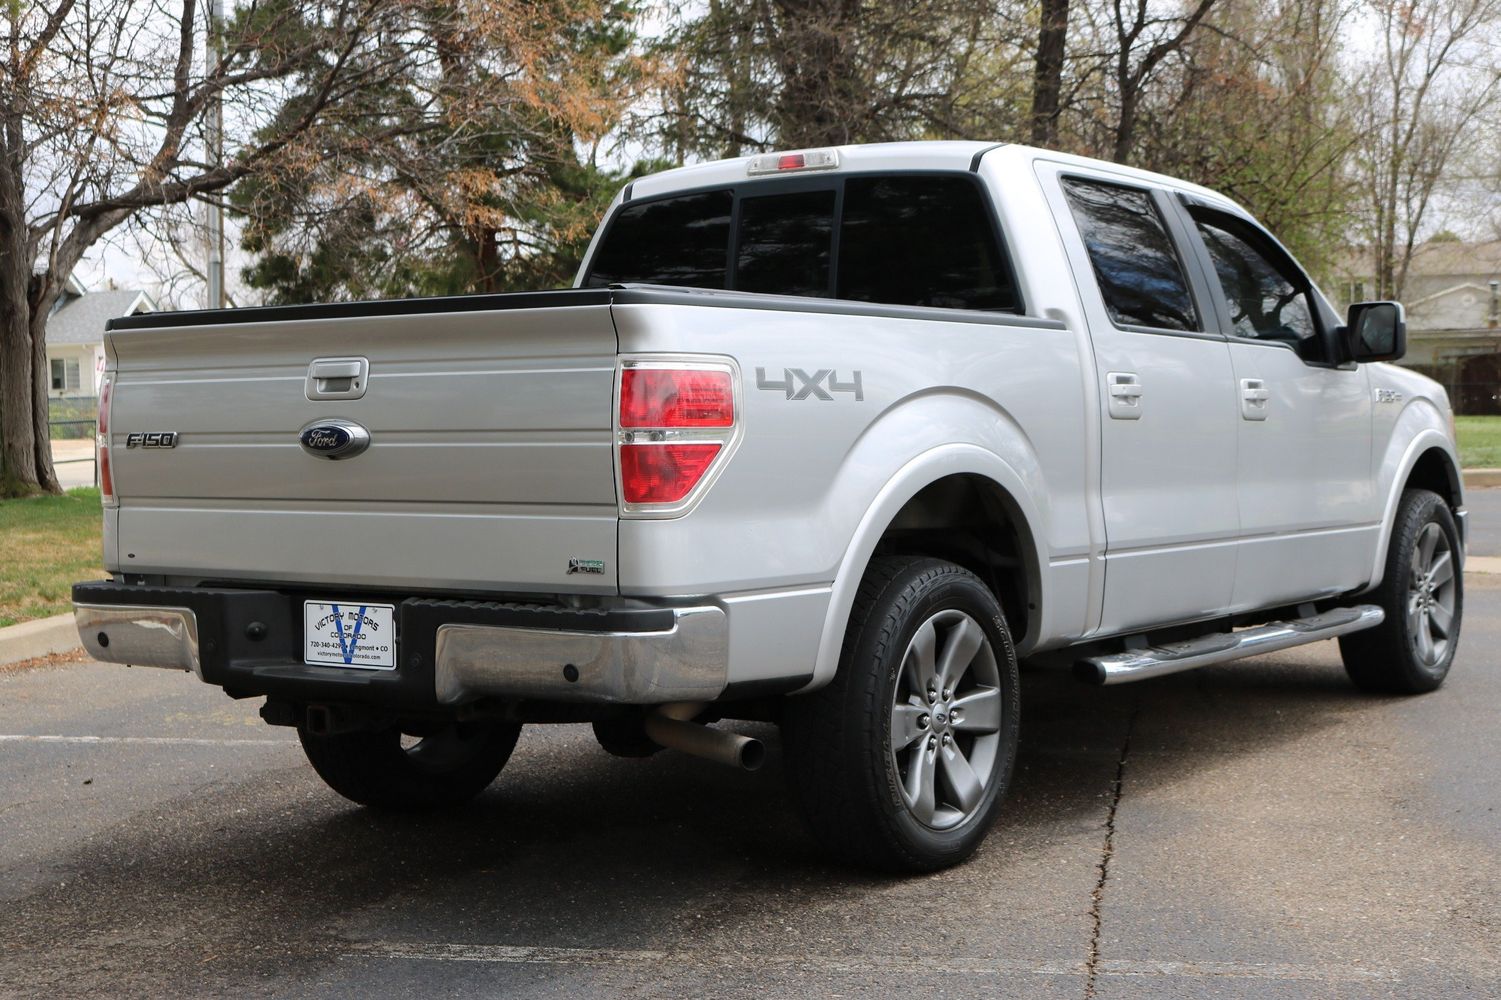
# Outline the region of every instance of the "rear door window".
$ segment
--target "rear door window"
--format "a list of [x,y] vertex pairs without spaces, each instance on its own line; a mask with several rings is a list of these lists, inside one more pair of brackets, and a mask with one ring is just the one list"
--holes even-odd
[[727,288],[727,264],[733,195],[727,189],[626,205],[615,215],[593,262],[585,286],[595,287],[628,282],[707,288]]
[[1198,331],[1200,327],[1181,263],[1162,219],[1148,191],[1102,182],[1063,178],[1063,190],[1086,247],[1109,317],[1118,326],[1136,326],[1169,330]]
[[855,177],[847,181],[840,237],[838,298],[903,305],[1010,311],[1017,308],[1015,289],[992,226],[992,213],[975,183],[964,177],[898,176]]

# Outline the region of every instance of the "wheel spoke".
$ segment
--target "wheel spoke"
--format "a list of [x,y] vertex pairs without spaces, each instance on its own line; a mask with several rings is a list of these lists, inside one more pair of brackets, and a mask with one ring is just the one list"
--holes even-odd
[[911,753],[905,783],[905,799],[914,816],[923,823],[931,823],[936,811],[936,790],[935,785],[936,755],[929,752],[926,746],[919,744]]
[[959,621],[949,632],[938,668],[937,680],[941,687],[948,687],[958,682],[980,648],[984,640],[984,633],[974,621],[966,616]]
[[929,713],[925,707],[916,705],[899,703],[894,706],[891,721],[891,748],[893,752],[899,752],[909,746],[925,733],[918,725],[918,720]]
[[1422,568],[1425,573],[1433,562],[1435,548],[1442,533],[1436,524],[1430,523],[1425,526],[1418,539],[1418,557]]
[[975,690],[955,700],[952,705],[955,720],[952,727],[956,730],[979,733],[995,733],[1001,728],[1001,697],[999,689],[986,687]]
[[1454,577],[1452,554],[1448,551],[1440,552],[1434,559],[1430,571],[1433,585],[1438,588]]
[[1440,603],[1435,602],[1429,609],[1429,617],[1434,628],[1442,638],[1447,638],[1450,634],[1450,630],[1452,626],[1452,613]]
[[1432,662],[1434,658],[1434,647],[1428,615],[1424,613],[1419,615],[1419,621],[1416,633],[1417,643],[1417,651],[1420,659],[1427,663]]
[[1414,592],[1409,595],[1407,606],[1407,622],[1409,633],[1415,637],[1424,626],[1420,595]]
[[968,761],[955,743],[950,744],[941,748],[940,755],[944,780],[947,790],[962,812],[967,814],[979,803],[984,791],[984,786]]
[[912,694],[920,698],[925,697],[929,688],[936,685],[935,674],[935,657],[937,641],[936,629],[930,620],[923,624],[914,636],[908,650],[906,667]]

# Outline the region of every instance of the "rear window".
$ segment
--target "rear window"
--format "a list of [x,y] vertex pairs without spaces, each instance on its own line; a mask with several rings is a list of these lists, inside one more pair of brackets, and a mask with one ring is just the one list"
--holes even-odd
[[990,222],[991,214],[976,185],[962,178],[898,176],[850,179],[846,184],[837,297],[879,303],[1009,311],[1017,307],[1013,288]]
[[829,296],[835,192],[829,190],[741,198],[739,232],[734,285],[744,291],[809,296]]
[[587,285],[595,287],[624,282],[662,284],[706,288],[726,288],[727,278],[727,259],[733,198],[729,191],[715,191],[629,205],[618,212],[610,225],[608,237],[595,256]]
[[[810,190],[806,179],[783,190],[764,182],[749,184],[738,191],[728,189],[626,205],[612,220],[584,283],[591,288],[614,283],[672,284],[790,295],[834,297],[872,303],[1006,311],[1019,309],[1010,267],[996,235],[990,207],[970,175],[912,174],[834,178]],[[728,237],[734,208],[739,214],[733,247]]]

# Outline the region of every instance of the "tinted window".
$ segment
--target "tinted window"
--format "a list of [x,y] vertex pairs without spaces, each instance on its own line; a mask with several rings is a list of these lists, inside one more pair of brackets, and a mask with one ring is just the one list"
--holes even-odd
[[1017,299],[990,222],[991,212],[974,184],[963,176],[855,177],[846,182],[840,240],[837,296],[845,299],[892,304],[1014,311]]
[[595,287],[621,282],[635,282],[709,288],[725,288],[732,199],[731,192],[724,190],[629,205],[617,213],[593,262],[585,285]]
[[829,296],[830,292],[829,274],[835,195],[833,190],[741,198],[740,223],[734,285],[738,290],[795,295]]
[[1237,337],[1282,340],[1297,343],[1314,339],[1316,329],[1306,294],[1263,254],[1242,236],[1219,223],[1198,219],[1197,226],[1212,259],[1231,314],[1232,332]]
[[1183,270],[1160,215],[1146,190],[1066,178],[1062,185],[1083,238],[1109,315],[1117,325],[1134,325],[1177,330],[1197,330],[1198,325]]

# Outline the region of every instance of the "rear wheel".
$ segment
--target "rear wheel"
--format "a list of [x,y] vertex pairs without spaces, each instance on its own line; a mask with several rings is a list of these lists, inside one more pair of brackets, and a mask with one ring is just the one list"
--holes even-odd
[[517,723],[453,723],[412,738],[396,727],[327,735],[314,735],[301,725],[298,730],[303,749],[318,775],[335,791],[358,804],[393,810],[418,811],[451,807],[467,802],[479,794],[495,779],[513,752],[521,727]]
[[851,614],[838,673],[832,683],[818,692],[789,700],[783,721],[789,773],[800,807],[813,833],[833,856],[888,870],[928,871],[959,863],[971,855],[986,834],[1010,780],[1017,745],[1019,706],[1017,667],[1009,633],[999,605],[977,577],[954,564],[927,558],[895,557],[874,560],[863,581]]
[[1377,692],[1411,694],[1433,691],[1443,683],[1452,662],[1459,637],[1463,606],[1463,580],[1459,564],[1460,546],[1455,522],[1446,501],[1428,490],[1406,490],[1399,503],[1382,582],[1373,595],[1387,615],[1382,625],[1340,638],[1341,655],[1350,679],[1361,689]]

